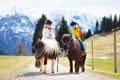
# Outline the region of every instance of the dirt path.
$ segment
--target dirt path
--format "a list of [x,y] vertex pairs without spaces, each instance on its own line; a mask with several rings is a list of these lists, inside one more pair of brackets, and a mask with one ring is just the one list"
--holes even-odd
[[48,62],[47,68],[49,69],[47,71],[49,72],[47,74],[43,74],[39,73],[39,69],[35,68],[34,63],[35,65],[35,61],[34,60],[26,70],[24,70],[24,72],[18,76],[19,77],[12,79],[15,80],[114,80],[116,79],[112,79],[104,76],[91,73],[85,72],[86,73],[74,74],[75,73],[72,74],[68,73],[69,69],[65,67],[64,66],[59,64],[59,69],[58,67],[59,72],[56,71],[56,65],[55,68],[55,73],[51,74],[53,73],[50,73],[50,69],[49,68],[50,62]]

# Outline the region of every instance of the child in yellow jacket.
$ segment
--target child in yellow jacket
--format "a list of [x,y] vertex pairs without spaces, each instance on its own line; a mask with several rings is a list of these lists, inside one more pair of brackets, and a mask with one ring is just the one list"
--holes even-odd
[[83,34],[79,27],[78,28],[78,24],[75,22],[71,22],[71,24],[70,24],[72,28],[71,33],[72,37],[73,37],[79,40],[83,54],[87,54],[86,51],[85,45],[84,44],[82,40],[81,41],[81,36],[82,38]]

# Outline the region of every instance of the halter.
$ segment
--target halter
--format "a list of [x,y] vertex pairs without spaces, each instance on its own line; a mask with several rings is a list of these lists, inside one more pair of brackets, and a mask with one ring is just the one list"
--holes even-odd
[[38,60],[41,58],[44,51],[44,49],[38,53],[37,52],[35,56],[36,58]]

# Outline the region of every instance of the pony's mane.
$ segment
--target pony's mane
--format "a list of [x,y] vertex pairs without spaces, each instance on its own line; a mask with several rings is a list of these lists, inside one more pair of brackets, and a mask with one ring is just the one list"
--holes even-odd
[[43,42],[45,46],[44,45],[44,50],[46,54],[53,54],[53,53],[57,54],[58,50],[59,50],[58,45],[56,40],[52,39],[42,39],[42,43]]
[[75,38],[73,38],[73,39],[75,43],[79,43],[79,41]]
[[[64,34],[62,37],[62,38],[65,42],[65,38],[67,40],[71,38],[70,34]],[[79,41],[74,37],[72,38],[75,43],[79,43]]]

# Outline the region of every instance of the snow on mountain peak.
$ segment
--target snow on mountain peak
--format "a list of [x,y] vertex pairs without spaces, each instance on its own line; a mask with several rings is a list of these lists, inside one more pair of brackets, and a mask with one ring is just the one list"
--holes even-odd
[[[26,15],[16,11],[13,11],[12,15],[11,12],[9,15],[9,13],[5,15],[0,18],[0,37],[1,35],[0,40],[1,43],[0,44],[1,45],[0,47],[0,51],[4,52],[8,54],[14,54],[14,47],[19,41],[23,43],[26,48],[26,49],[30,51],[31,49],[31,44],[34,31],[36,22],[37,21],[36,19],[32,19],[31,16]],[[9,48],[8,46],[9,44]]]
[[74,21],[78,23],[80,28],[85,32],[86,32],[90,29],[92,32],[93,34],[96,27],[96,21],[100,22],[101,20],[101,18],[98,18],[90,14],[77,11],[66,11],[62,10],[60,11],[54,11],[50,13],[49,14],[48,18],[49,18],[55,22],[55,24],[59,23],[61,20],[63,16],[67,22],[68,26],[70,26],[70,24],[73,20]]

